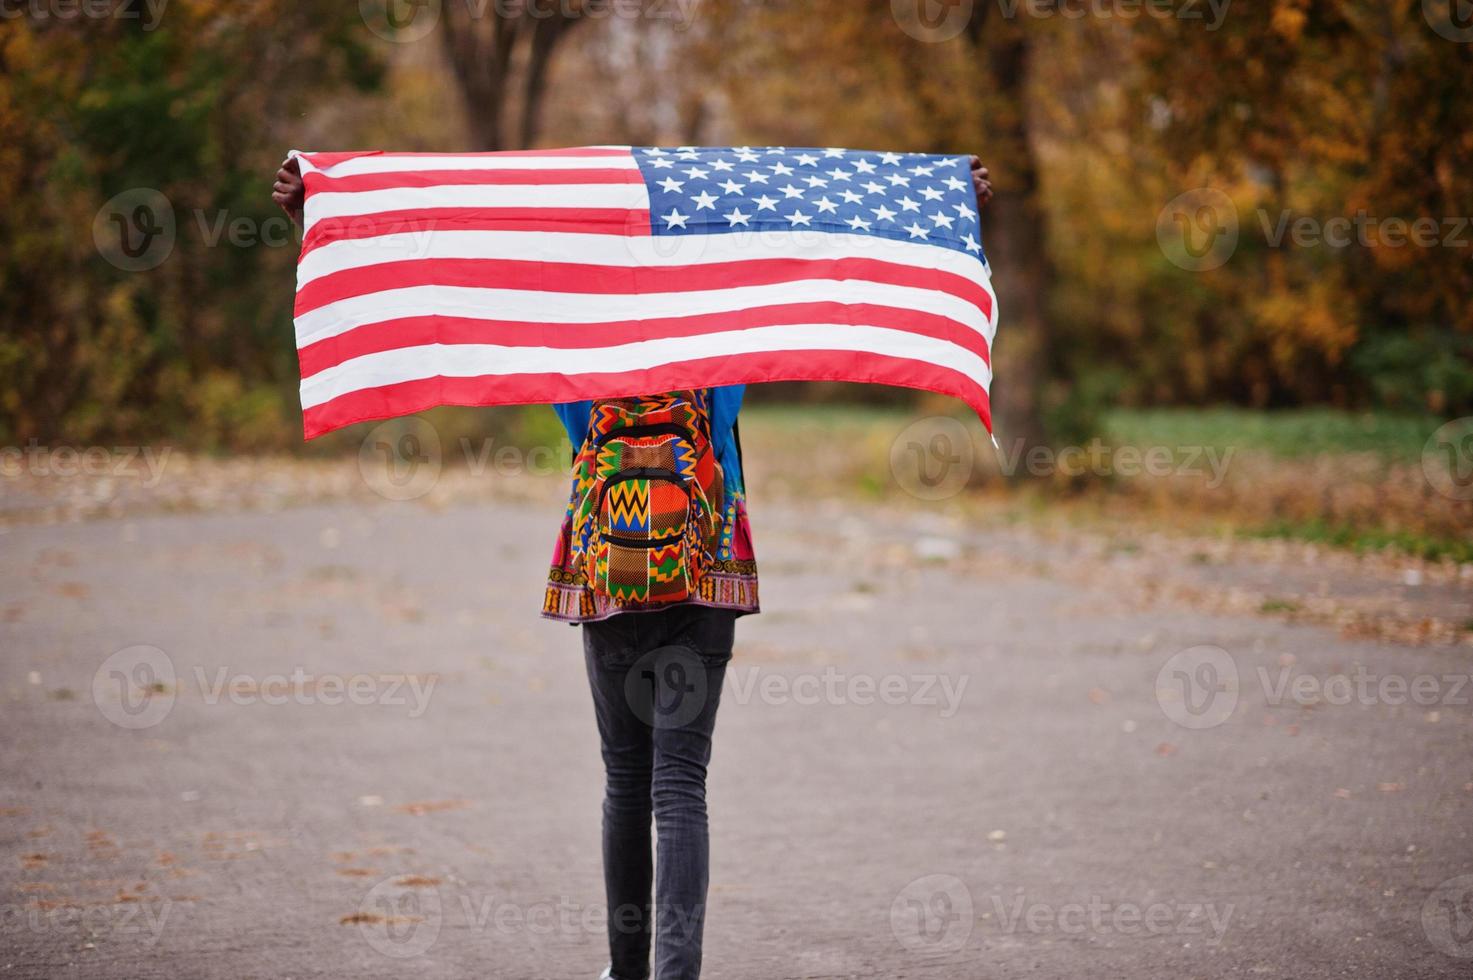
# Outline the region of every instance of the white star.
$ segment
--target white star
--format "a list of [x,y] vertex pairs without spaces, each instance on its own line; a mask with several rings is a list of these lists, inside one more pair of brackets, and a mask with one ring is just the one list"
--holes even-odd
[[676,180],[672,177],[668,177],[658,183],[666,191],[670,193],[678,192],[682,189],[685,182]]
[[876,209],[872,209],[877,221],[892,221],[896,216],[897,213],[882,205]]
[[837,168],[828,172],[830,177],[835,180],[850,180],[853,175],[848,172]]
[[652,165],[658,169],[666,169],[673,168],[674,164],[672,160],[665,158],[656,158],[651,161]]
[[803,194],[802,190],[790,184],[789,185],[781,189],[788,199],[797,198],[801,198]]
[[867,174],[872,174],[876,172],[876,168],[874,164],[870,162],[862,160],[857,160],[853,165],[858,173]]
[[939,212],[931,216],[931,220],[939,227],[945,227],[950,229],[955,219],[949,215]]
[[856,230],[867,231],[871,228],[872,223],[856,216],[847,223]]
[[904,186],[909,187],[910,183],[910,178],[899,174],[894,174],[886,176],[893,186]]
[[928,187],[921,190],[922,195],[929,201],[940,200],[944,195],[941,190],[933,187]]
[[816,176],[811,176],[806,178],[806,181],[811,188],[826,187],[829,182]]
[[966,186],[964,182],[953,176],[946,178],[945,184],[949,189],[955,191],[963,190]]
[[797,211],[787,217],[788,219],[795,227],[800,225],[807,226],[811,225],[811,218]]
[[734,169],[734,165],[730,162],[722,159],[717,159],[712,162],[712,166],[714,170],[719,172],[726,171],[730,171]]
[[790,167],[783,163],[779,162],[772,167],[775,176],[787,176],[792,175],[795,171]]
[[658,156],[666,155],[668,151],[662,148],[654,147],[656,148],[650,148],[646,151],[649,155]]
[[754,162],[759,159],[759,155],[752,151],[750,147],[741,147],[735,149],[735,153],[739,161],[747,163]]
[[900,155],[892,152],[881,154],[881,161],[888,165],[898,165],[903,161]]
[[749,216],[742,213],[738,208],[734,208],[733,211],[725,216],[730,223],[730,227],[734,227],[738,224],[749,227]]
[[913,223],[911,227],[904,229],[910,233],[912,239],[919,238],[926,238],[928,235],[928,231],[918,223]]
[[820,213],[836,213],[839,206],[826,196],[816,202]]
[[688,218],[680,214],[677,209],[673,208],[671,214],[663,217],[667,224],[667,231],[677,227],[685,229]]
[[776,210],[777,200],[773,198],[763,195],[756,199],[756,203],[758,210]]
[[863,200],[863,196],[852,191],[844,190],[842,195],[846,203],[852,204],[861,202]]
[[730,178],[724,184],[718,185],[722,187],[728,195],[740,194],[744,189],[742,186]]
[[744,175],[753,183],[766,183],[769,179],[770,175],[756,171],[754,171]]
[[884,192],[886,188],[882,185],[874,181],[872,181],[862,186],[871,194],[876,194]]
[[908,212],[913,211],[919,211],[920,204],[907,195],[899,201],[903,210]]
[[958,204],[953,206],[958,213],[959,217],[968,219],[976,217],[976,213],[968,206],[964,204]]
[[839,148],[827,148],[824,154],[826,158],[842,158],[845,151]]
[[775,154],[781,154],[786,152],[787,148],[784,146],[780,146],[776,147],[770,147],[766,148],[765,152],[770,155]]
[[980,243],[970,233],[962,238],[965,243],[968,251],[980,254],[981,250]]
[[690,177],[694,179],[703,179],[707,177],[710,171],[697,167],[691,167],[685,171],[688,175]]
[[800,165],[813,166],[817,165],[819,158],[810,154],[798,154],[795,158]]
[[696,205],[696,210],[707,209],[715,210],[716,197],[708,192],[704,191],[699,195],[695,196],[693,199]]
[[679,147],[678,157],[685,160],[695,160],[699,158],[699,154],[694,147]]
[[935,165],[928,166],[917,166],[911,169],[911,173],[916,176],[922,176],[929,177],[933,175],[935,170]]

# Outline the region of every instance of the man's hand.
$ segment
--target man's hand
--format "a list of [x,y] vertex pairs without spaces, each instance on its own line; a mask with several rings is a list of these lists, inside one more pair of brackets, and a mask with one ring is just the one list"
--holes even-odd
[[971,174],[979,208],[979,212],[986,207],[993,195],[993,189],[990,180],[990,172],[988,168],[983,166],[979,157],[974,154],[971,158]]
[[297,225],[301,226],[305,194],[305,190],[298,160],[294,158],[284,160],[276,174],[273,189],[272,198]]

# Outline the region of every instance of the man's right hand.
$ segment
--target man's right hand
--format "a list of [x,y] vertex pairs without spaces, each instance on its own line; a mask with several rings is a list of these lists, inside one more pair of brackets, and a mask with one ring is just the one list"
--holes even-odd
[[297,225],[301,226],[305,194],[305,190],[298,160],[294,158],[284,160],[276,174],[273,189],[272,198]]

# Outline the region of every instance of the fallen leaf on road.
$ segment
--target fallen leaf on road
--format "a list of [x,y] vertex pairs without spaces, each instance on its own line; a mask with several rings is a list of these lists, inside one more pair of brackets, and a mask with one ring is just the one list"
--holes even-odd
[[464,800],[448,800],[446,801],[430,801],[409,803],[395,807],[397,811],[406,813],[416,816],[420,816],[430,813],[462,809],[469,806],[469,802]]
[[437,878],[420,875],[407,875],[396,879],[396,884],[405,887],[433,887],[440,884],[441,880]]
[[1158,756],[1165,757],[1171,756],[1177,752],[1177,747],[1171,743],[1163,742],[1156,747],[1155,751]]

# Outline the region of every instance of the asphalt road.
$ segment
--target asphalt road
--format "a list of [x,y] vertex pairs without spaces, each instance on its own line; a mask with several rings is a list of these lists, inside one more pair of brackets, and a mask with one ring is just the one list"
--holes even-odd
[[[766,611],[739,624],[737,652],[723,697],[710,785],[714,864],[705,974],[712,978],[1394,978],[1473,976],[1473,689],[1468,645],[1401,646],[1273,617],[1141,598],[1140,574],[1022,530],[978,532],[921,510],[883,517],[838,505],[761,504],[754,513]],[[593,978],[604,964],[598,834],[601,771],[576,631],[536,617],[554,515],[535,502],[434,506],[347,501],[262,513],[166,514],[7,529],[0,572],[0,977],[426,977]],[[1466,609],[1469,585],[1452,584],[1449,601]],[[1336,582],[1374,595],[1383,582]]]

